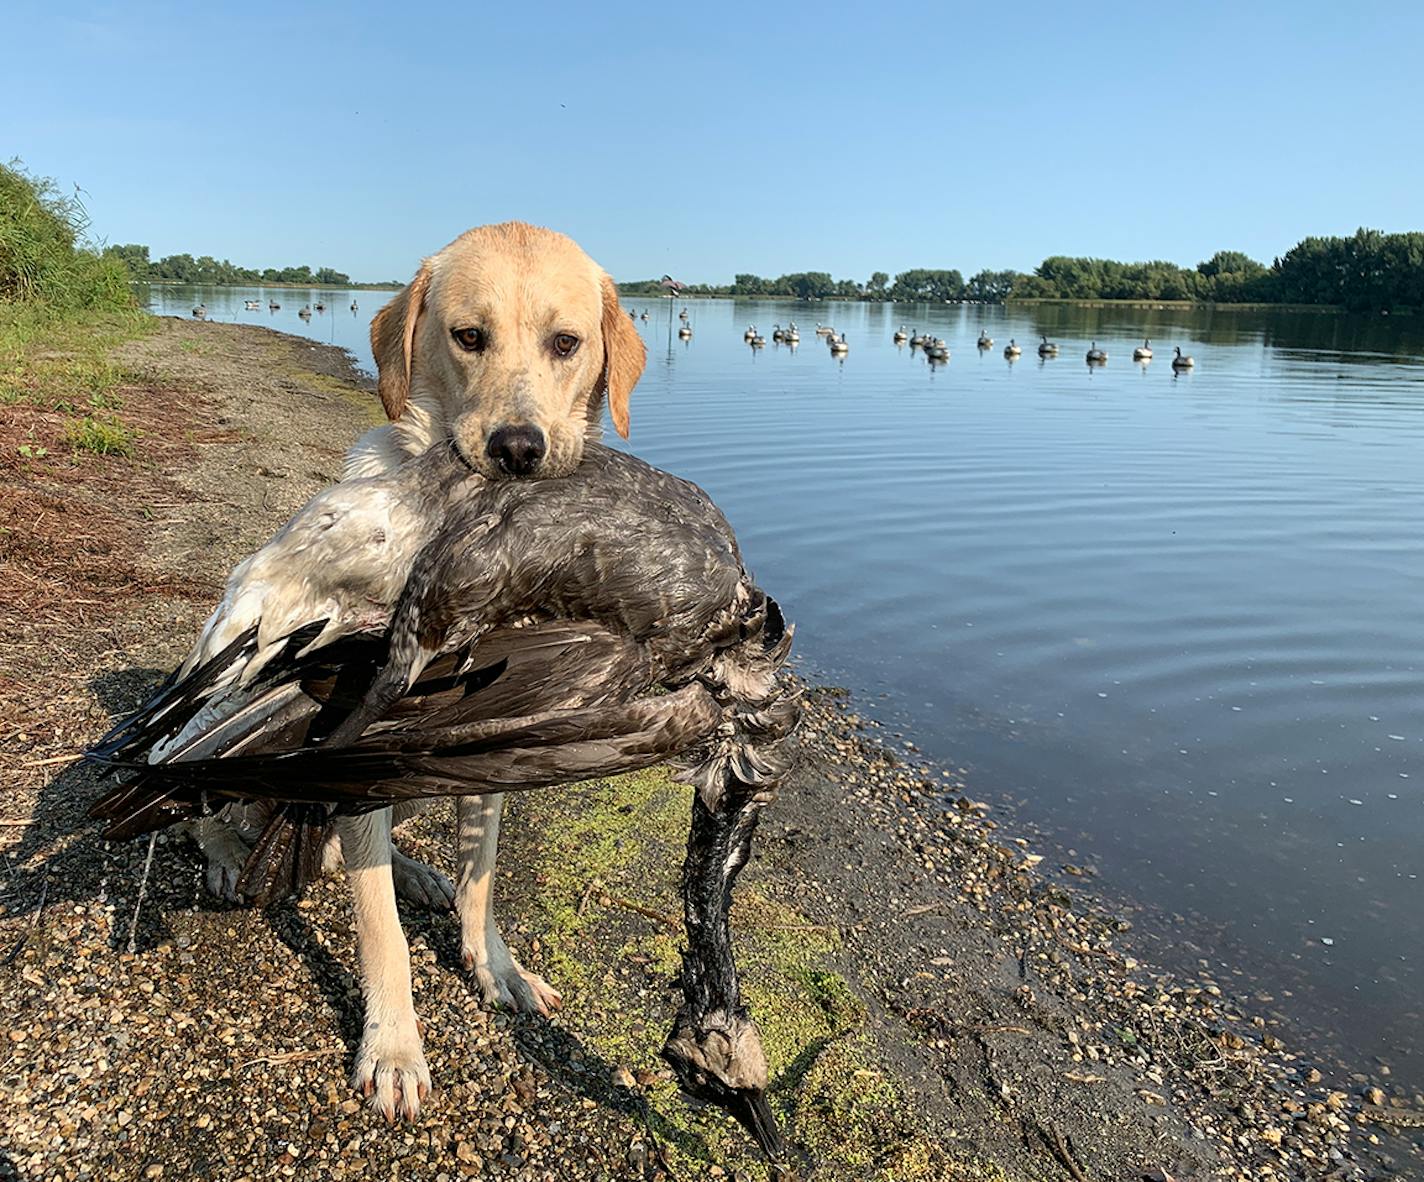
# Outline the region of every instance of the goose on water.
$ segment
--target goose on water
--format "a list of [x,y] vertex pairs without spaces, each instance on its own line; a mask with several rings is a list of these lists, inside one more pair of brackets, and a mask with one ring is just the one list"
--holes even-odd
[[930,336],[926,333],[917,333],[911,336],[909,343],[912,348],[917,348],[922,347],[930,341]]
[[942,339],[934,338],[922,347],[926,356],[930,361],[948,361],[950,354],[948,346]]
[[906,331],[903,325],[897,329],[893,335],[893,342],[899,344],[904,343],[909,340],[909,335]]
[[448,442],[387,475],[346,481],[319,494],[266,547],[237,568],[189,658],[150,700],[88,753],[123,779],[92,807],[111,839],[138,836],[237,801],[267,818],[238,883],[246,895],[264,902],[301,887],[319,871],[326,835],[358,813],[433,798],[527,789],[626,771],[690,752],[700,761],[682,775],[694,787],[693,812],[682,876],[687,943],[681,974],[683,1000],[661,1053],[685,1092],[736,1116],[774,1163],[784,1152],[766,1096],[769,1070],[756,1027],[741,997],[728,923],[732,891],[760,815],[790,766],[800,699],[782,673],[792,638],[776,604],[750,579],[726,520],[698,487],[592,442],[579,469],[560,479],[490,481],[474,473]]
[[1194,367],[1194,360],[1192,356],[1182,354],[1180,346],[1177,346],[1171,364],[1173,369],[1185,369]]
[[1108,356],[1106,351],[1098,348],[1095,341],[1093,341],[1086,355],[1086,360],[1089,365],[1101,365],[1106,363]]
[[305,305],[297,311],[298,316],[304,319],[310,319],[312,314],[310,307]]
[[782,330],[782,343],[793,344],[798,343],[800,339],[798,330],[796,325],[792,321],[786,329]]
[[844,333],[830,336],[828,343],[830,352],[835,355],[842,355],[848,353],[849,349]]
[[986,330],[981,330],[976,344],[979,349],[987,349],[993,346],[994,342],[993,338],[989,337]]
[[833,335],[834,330],[829,326],[818,323],[815,330],[816,336],[828,336]]
[[205,319],[207,315],[207,311],[205,303],[201,303],[192,309],[192,317],[200,319]]
[[1045,335],[1037,349],[1040,356],[1056,356],[1059,351],[1059,346],[1055,343],[1050,342]]
[[744,341],[750,342],[754,337],[758,335],[755,325],[749,325],[744,333]]
[[752,348],[761,348],[765,346],[766,342],[765,337],[759,333],[755,333],[748,342]]
[[1017,345],[1015,340],[1013,338],[1004,349],[1004,356],[1008,358],[1015,358],[1021,355],[1022,351],[1021,347]]
[[273,311],[280,310],[281,305],[274,300],[270,300],[268,305],[269,311]]
[[1133,355],[1133,360],[1151,360],[1153,356],[1153,352],[1150,345],[1150,339],[1144,339],[1143,345],[1134,348]]
[[690,324],[685,323],[678,329],[678,336],[682,339],[690,339],[693,334]]

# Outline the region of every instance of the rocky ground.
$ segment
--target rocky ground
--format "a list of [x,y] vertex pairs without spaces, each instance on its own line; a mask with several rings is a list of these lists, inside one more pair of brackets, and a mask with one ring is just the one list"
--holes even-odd
[[[73,757],[180,657],[228,569],[314,491],[337,476],[343,450],[376,414],[369,386],[338,351],[258,328],[167,321],[114,354],[128,376],[114,413],[139,436],[131,458],[68,449],[33,406],[0,410],[1,591],[11,618],[0,683],[0,1061],[0,1178],[330,1178],[689,1179],[767,1176],[738,1128],[681,1100],[655,1055],[676,1006],[677,877],[689,797],[661,771],[521,797],[511,806],[501,867],[501,915],[515,953],[562,989],[567,1007],[552,1020],[485,1011],[459,967],[454,917],[408,910],[416,994],[438,1090],[415,1125],[387,1126],[361,1106],[345,1084],[362,1019],[345,887],[333,879],[265,913],[229,908],[204,894],[198,853],[180,838],[159,838],[142,892],[147,844],[106,845],[82,818],[97,782]],[[773,1102],[796,1148],[803,1178],[1039,1182],[1132,1179],[1351,1179],[1413,1176],[1414,1165],[1389,1166],[1372,1139],[1424,1123],[1424,1101],[1333,1078],[1257,1011],[1210,977],[1175,981],[1134,960],[1129,926],[1037,869],[1038,858],[947,775],[886,744],[840,693],[809,690],[804,761],[765,821],[735,912],[743,976],[773,1064]],[[401,844],[449,871],[448,808],[411,823]],[[8,446],[16,431],[45,445],[39,459]]]

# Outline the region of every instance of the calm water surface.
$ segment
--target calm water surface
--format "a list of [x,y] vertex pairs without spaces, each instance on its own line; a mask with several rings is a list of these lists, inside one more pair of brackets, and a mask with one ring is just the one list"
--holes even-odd
[[[1285,313],[980,309],[689,301],[693,340],[679,341],[667,300],[624,301],[648,312],[649,369],[633,398],[633,443],[642,456],[704,484],[735,523],[750,561],[799,624],[798,648],[816,676],[846,685],[932,757],[969,770],[974,796],[1010,802],[1064,860],[1098,872],[1100,885],[1163,918],[1158,957],[1190,971],[1201,956],[1217,974],[1236,968],[1295,1020],[1318,1028],[1353,1063],[1388,1062],[1398,1082],[1424,1086],[1420,1016],[1424,961],[1424,541],[1424,326],[1418,321]],[[388,292],[323,293],[331,310],[302,323],[294,312],[317,292],[152,288],[155,310],[184,314],[203,297],[214,319],[251,321],[347,346],[369,367],[366,324]],[[943,335],[953,356],[938,369],[890,338],[899,323]],[[818,317],[846,331],[852,350],[840,363],[813,334]],[[803,334],[799,349],[771,345],[772,324],[796,319]],[[1175,376],[1168,361],[1174,344],[1197,357],[1194,373]],[[1041,332],[1062,343],[1061,357],[1041,363],[1033,349]],[[1144,367],[1130,360],[1143,335],[1151,335],[1158,358]],[[1111,354],[1101,370],[1083,361],[1092,339]],[[741,343],[750,322],[769,338],[761,353]],[[1026,351],[1013,365],[1000,352],[1012,335]],[[983,355],[973,345],[982,325],[997,342]],[[243,312],[242,298],[261,298],[262,313]]]

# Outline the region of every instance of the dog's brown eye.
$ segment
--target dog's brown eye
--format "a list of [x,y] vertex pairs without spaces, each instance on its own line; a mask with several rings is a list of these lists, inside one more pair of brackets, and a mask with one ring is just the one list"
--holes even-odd
[[559,333],[553,339],[553,348],[558,355],[566,357],[572,355],[577,349],[579,345],[579,338],[569,333]]
[[470,352],[480,352],[485,348],[486,338],[483,330],[475,327],[463,327],[452,329],[452,336],[461,348]]

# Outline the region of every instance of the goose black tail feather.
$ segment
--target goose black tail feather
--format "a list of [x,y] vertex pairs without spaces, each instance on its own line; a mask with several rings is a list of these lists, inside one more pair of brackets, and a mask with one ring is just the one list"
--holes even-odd
[[330,816],[329,808],[319,805],[287,802],[273,811],[244,865],[237,883],[237,891],[258,906],[266,906],[282,898],[299,892],[320,874],[323,849],[327,835]]

